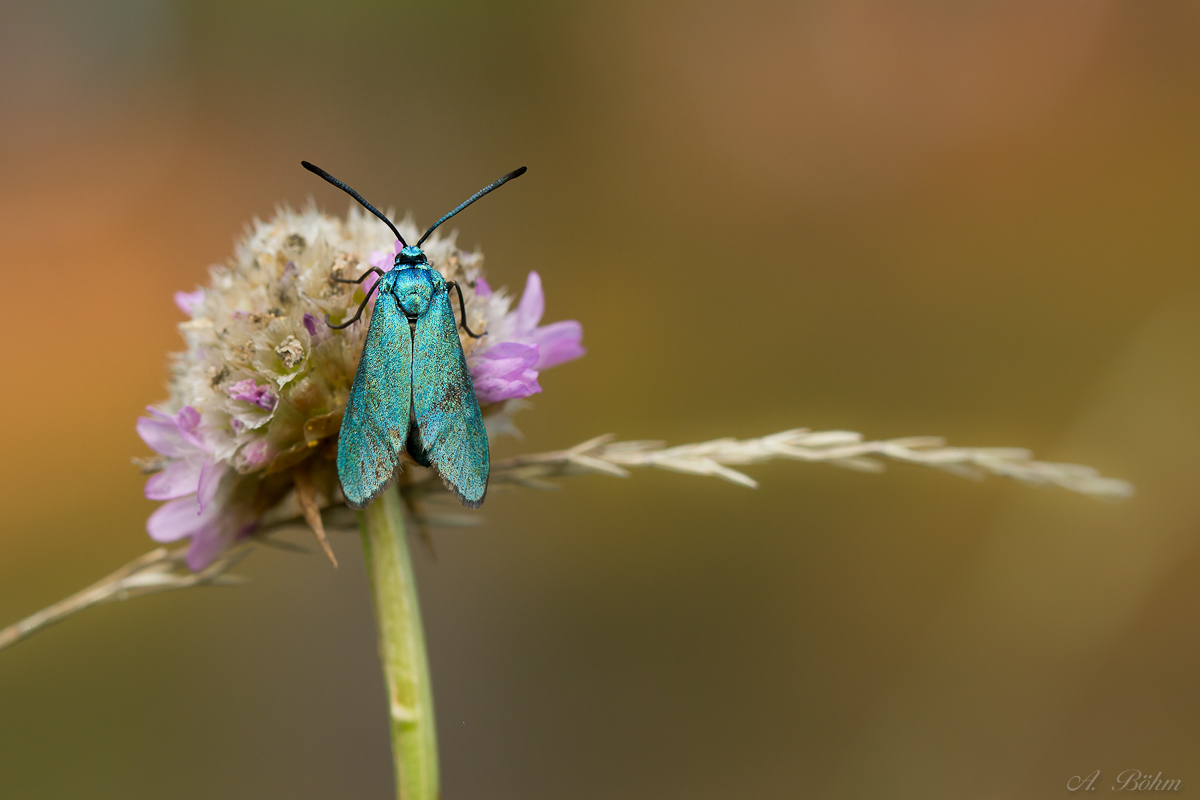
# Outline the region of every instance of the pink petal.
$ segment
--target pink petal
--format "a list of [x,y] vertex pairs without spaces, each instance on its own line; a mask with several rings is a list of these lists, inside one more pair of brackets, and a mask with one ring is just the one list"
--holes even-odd
[[193,317],[196,310],[204,300],[205,294],[203,289],[200,288],[192,292],[187,292],[179,291],[174,294],[174,301],[178,308],[184,313]]
[[539,323],[544,312],[544,297],[540,277],[536,271],[531,271],[528,276],[526,285],[516,312],[516,332],[525,333],[532,331]]
[[251,470],[263,465],[272,454],[270,446],[265,439],[257,439],[248,443],[238,452],[236,459],[239,469],[244,471]]
[[518,342],[503,342],[482,353],[471,367],[472,376],[480,378],[518,374],[537,365],[539,349],[537,345]]
[[258,526],[256,522],[239,523],[237,518],[226,517],[220,525],[206,528],[193,537],[187,557],[188,568],[195,572],[205,568],[230,545],[254,532]]
[[201,421],[201,417],[198,411],[192,406],[184,406],[175,417],[179,432],[183,439],[201,450],[205,450],[203,442],[199,435],[199,428]]
[[519,342],[502,342],[480,355],[471,368],[472,379],[477,398],[481,402],[488,403],[518,397],[523,397],[542,391],[537,379],[538,373],[533,367],[538,362],[538,345]]
[[[227,392],[231,398],[253,404],[264,410],[269,411],[274,409],[277,402],[277,397],[269,385],[258,386],[253,379],[248,378],[228,386]],[[306,315],[306,326],[307,318],[312,315]]]
[[478,357],[480,361],[519,358],[526,360],[531,367],[538,359],[538,345],[526,342],[509,341],[499,343],[482,352]]
[[390,271],[394,265],[395,256],[401,251],[402,245],[397,241],[395,241],[391,250],[377,250],[373,251],[369,254],[368,261],[370,265],[383,270],[385,272]]
[[496,377],[473,381],[478,401],[482,403],[493,403],[508,399],[525,397],[543,391],[537,381],[537,371],[529,370],[514,378],[506,378]]
[[372,273],[363,282],[360,287],[364,294],[367,295],[371,293],[371,289],[377,284],[379,279],[376,274]]
[[174,458],[195,453],[195,448],[186,442],[180,434],[177,425],[172,418],[168,417],[164,420],[157,417],[153,418],[141,417],[136,421],[136,429],[138,434],[147,445],[156,452],[162,455]]
[[147,498],[153,500],[169,500],[195,494],[200,481],[202,465],[202,459],[193,457],[173,461],[160,472],[151,476],[147,481],[144,492]]
[[476,280],[476,282],[474,290],[477,295],[483,297],[489,297],[493,294],[493,290],[484,278],[480,277]]
[[310,336],[316,337],[319,329],[318,324],[318,319],[310,313],[305,313],[303,319],[303,323]]
[[234,534],[233,526],[227,523],[222,525],[216,525],[204,528],[193,536],[186,559],[188,567],[194,572],[198,572],[208,566],[225,549],[233,542]]
[[[385,273],[389,272],[395,265],[395,257],[402,249],[400,242],[396,240],[391,251],[383,250],[373,251],[368,259],[368,263],[380,269]],[[360,287],[365,295],[370,295],[372,288],[379,282],[379,277],[375,274],[370,274],[363,282]],[[371,307],[373,311],[374,297],[372,297]]]
[[530,338],[539,346],[539,359],[536,366],[540,371],[580,357],[586,353],[586,349],[581,345],[582,327],[578,321],[566,320],[541,327],[532,332]]
[[172,542],[195,534],[214,521],[217,515],[217,505],[210,505],[208,513],[197,514],[198,505],[195,497],[191,496],[173,500],[162,505],[148,518],[147,529],[151,538],[159,542]]
[[536,376],[536,371],[532,370],[533,364],[522,359],[514,358],[512,359],[501,359],[482,362],[477,368],[471,371],[473,380],[478,381],[494,378],[513,379],[520,377],[527,371],[533,371]]
[[209,506],[217,492],[221,479],[230,469],[226,463],[209,460],[204,465],[200,473],[197,494],[198,505],[201,513]]

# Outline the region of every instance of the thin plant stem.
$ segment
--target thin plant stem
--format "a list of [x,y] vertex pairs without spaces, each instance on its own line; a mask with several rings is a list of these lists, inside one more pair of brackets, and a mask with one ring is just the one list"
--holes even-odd
[[432,688],[416,587],[405,531],[402,502],[398,491],[393,485],[358,516],[375,610],[380,652],[389,700],[389,713],[398,800],[439,800],[439,784]]
[[125,600],[167,590],[206,585],[224,585],[242,583],[241,578],[226,573],[249,553],[248,543],[233,548],[202,571],[193,573],[185,567],[187,547],[171,550],[160,548],[145,554],[95,584],[0,631],[0,651],[82,610],[101,603]]
[[[672,447],[656,441],[613,441],[612,435],[599,436],[566,450],[526,455],[491,463],[490,486],[499,489],[506,484],[541,489],[558,488],[551,478],[587,474],[629,477],[631,468],[641,467],[717,477],[752,489],[759,485],[753,478],[731,467],[782,459],[822,463],[875,473],[883,469],[882,459],[932,467],[975,479],[994,473],[1030,484],[1059,487],[1099,498],[1117,500],[1131,496],[1135,489],[1129,482],[1100,475],[1096,470],[1082,465],[1035,461],[1027,450],[1015,448],[969,448],[945,446],[940,437],[910,437],[869,442],[855,432],[795,429],[757,438],[740,440],[729,438]],[[225,574],[256,544],[294,550],[303,548],[273,540],[271,534],[294,526],[303,517],[312,529],[350,527],[348,507],[334,503],[319,516],[314,497],[304,498],[298,490],[296,504],[282,504],[256,536],[240,543],[197,574],[186,568],[186,548],[156,550],[137,559],[90,588],[0,631],[0,650],[92,605],[166,590],[241,582],[235,575]],[[442,511],[421,510],[416,501],[445,492],[442,481],[433,472],[401,488],[419,526],[459,527],[480,524],[481,517]],[[421,635],[414,592],[412,603],[418,641]],[[428,685],[422,642],[421,668]],[[432,719],[430,715],[429,740],[432,749]]]

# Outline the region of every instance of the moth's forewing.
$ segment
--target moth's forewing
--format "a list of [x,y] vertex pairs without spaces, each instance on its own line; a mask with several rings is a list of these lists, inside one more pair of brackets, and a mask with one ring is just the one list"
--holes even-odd
[[381,493],[392,477],[407,439],[411,409],[412,339],[408,321],[390,290],[391,282],[385,276],[381,284],[363,351],[346,407],[338,443],[338,472],[348,504],[355,509],[365,507]]
[[490,464],[486,432],[459,338],[446,286],[442,286],[432,297],[428,309],[417,319],[413,344],[413,405],[425,450],[448,488],[468,507],[475,508],[481,505],[486,494]]

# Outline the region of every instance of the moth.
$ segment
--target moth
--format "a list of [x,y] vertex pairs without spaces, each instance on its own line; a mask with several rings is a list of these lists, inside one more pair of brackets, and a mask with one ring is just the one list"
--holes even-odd
[[388,486],[404,450],[419,464],[436,469],[446,486],[469,508],[479,508],[486,495],[490,465],[486,432],[456,326],[450,299],[451,288],[457,292],[464,330],[470,337],[481,338],[467,327],[462,289],[455,281],[446,281],[432,266],[420,246],[437,227],[485,195],[526,172],[525,166],[510,172],[478,192],[434,223],[413,246],[407,243],[389,219],[352,188],[311,163],[302,160],[302,166],[342,190],[387,224],[402,246],[389,273],[373,267],[357,279],[334,279],[360,285],[371,273],[380,276],[350,320],[330,328],[346,328],[359,320],[373,292],[379,290],[364,347],[347,402],[338,443],[337,471],[348,505],[359,510],[367,506]]

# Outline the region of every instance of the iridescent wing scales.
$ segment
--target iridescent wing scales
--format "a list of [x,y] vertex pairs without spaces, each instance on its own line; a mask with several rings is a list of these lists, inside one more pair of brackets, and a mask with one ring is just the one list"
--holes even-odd
[[388,287],[381,286],[372,316],[370,326],[344,415],[338,445],[338,472],[348,504],[353,508],[363,508],[378,496],[392,478],[408,435],[412,392],[412,339],[408,321]]
[[415,415],[424,447],[446,486],[468,507],[478,508],[486,493],[490,463],[486,432],[459,338],[447,290],[443,287],[433,294],[428,309],[417,319],[413,347],[413,400]]

